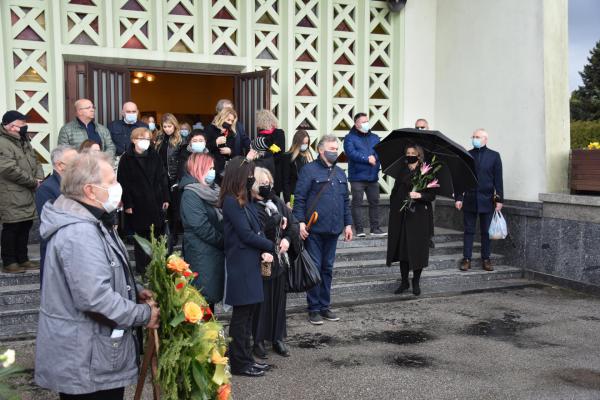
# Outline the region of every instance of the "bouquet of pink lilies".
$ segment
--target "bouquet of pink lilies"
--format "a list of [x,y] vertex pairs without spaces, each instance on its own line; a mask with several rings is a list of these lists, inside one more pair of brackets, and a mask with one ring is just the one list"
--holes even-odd
[[[435,176],[442,166],[437,160],[435,156],[434,156],[429,164],[427,163],[423,163],[414,175],[412,179],[412,192],[418,192],[425,189],[440,187],[438,180]],[[414,201],[411,197],[404,201],[401,211],[408,207],[410,211]]]

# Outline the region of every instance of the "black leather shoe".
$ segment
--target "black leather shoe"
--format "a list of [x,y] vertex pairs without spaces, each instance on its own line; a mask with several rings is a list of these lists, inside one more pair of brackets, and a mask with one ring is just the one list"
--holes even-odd
[[421,293],[420,285],[419,281],[415,281],[413,278],[413,293],[415,296],[419,296]]
[[264,370],[260,370],[251,366],[241,371],[232,371],[233,376],[234,375],[242,376],[255,377],[261,377],[265,375],[265,374]]
[[400,285],[394,292],[394,294],[400,294],[402,293],[410,287],[408,282],[406,281],[402,281]]
[[273,350],[278,354],[283,357],[289,357],[290,355],[289,351],[287,347],[283,341],[277,341],[273,342]]
[[272,366],[270,364],[262,363],[253,363],[251,367],[257,370],[264,371],[268,371],[270,370]]
[[268,359],[266,350],[264,346],[264,342],[262,341],[258,341],[260,342],[255,343],[253,349],[253,353],[257,358],[264,359]]

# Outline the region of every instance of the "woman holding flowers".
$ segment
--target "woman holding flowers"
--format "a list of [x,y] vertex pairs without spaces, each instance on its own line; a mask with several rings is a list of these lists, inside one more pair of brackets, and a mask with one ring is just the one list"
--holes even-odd
[[186,163],[187,172],[180,181],[180,186],[183,190],[180,209],[182,223],[184,231],[183,242],[184,257],[191,266],[192,271],[198,273],[198,278],[192,282],[207,300],[212,311],[214,311],[214,304],[219,302],[223,299],[224,279],[225,274],[224,269],[223,233],[222,212],[217,206],[219,195],[219,186],[215,184],[215,173],[213,159],[211,155],[204,153],[192,153]]
[[223,212],[224,241],[226,264],[226,288],[225,303],[233,306],[228,337],[232,339],[229,350],[231,369],[232,374],[255,377],[264,375],[264,371],[269,365],[256,363],[252,355],[252,348],[248,345],[251,340],[253,316],[258,305],[263,302],[263,284],[261,274],[261,261],[272,263],[275,244],[265,236],[261,228],[257,209],[250,192],[255,183],[253,162],[239,156],[227,163],[220,193],[219,203]]
[[431,204],[435,197],[435,189],[438,185],[434,175],[439,168],[424,163],[424,153],[422,147],[415,145],[406,146],[404,158],[406,165],[396,180],[390,198],[389,230],[387,254],[387,265],[391,266],[393,262],[400,262],[401,282],[395,293],[400,294],[409,288],[409,270],[413,270],[412,286],[414,295],[420,295],[420,278],[423,268],[428,267],[429,253],[429,243],[431,235],[431,226],[429,221],[432,210]]

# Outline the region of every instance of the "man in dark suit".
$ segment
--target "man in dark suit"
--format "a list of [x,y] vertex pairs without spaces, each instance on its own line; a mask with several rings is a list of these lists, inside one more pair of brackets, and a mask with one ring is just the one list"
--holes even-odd
[[478,185],[476,189],[457,195],[455,205],[457,209],[463,211],[464,219],[464,237],[463,260],[460,267],[460,271],[468,271],[471,266],[471,258],[477,218],[479,215],[480,223],[482,268],[487,271],[493,271],[490,259],[490,241],[488,231],[492,218],[494,210],[500,211],[503,204],[503,191],[502,164],[499,152],[487,148],[488,134],[484,129],[477,129],[472,136],[473,149],[469,151],[475,161],[475,168],[478,180]]

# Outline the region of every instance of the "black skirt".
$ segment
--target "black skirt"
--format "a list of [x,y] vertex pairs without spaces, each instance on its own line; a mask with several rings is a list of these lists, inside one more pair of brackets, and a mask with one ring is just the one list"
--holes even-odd
[[253,327],[253,335],[255,343],[259,341],[275,341],[284,340],[287,336],[286,311],[287,294],[285,290],[286,284],[286,274],[283,273],[268,280],[263,280],[263,287],[264,299],[263,303],[259,304],[258,309],[254,314]]

